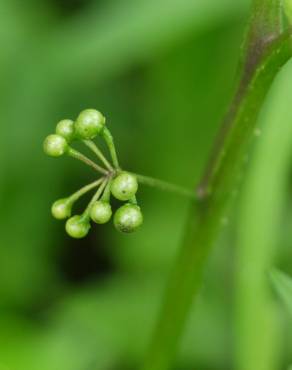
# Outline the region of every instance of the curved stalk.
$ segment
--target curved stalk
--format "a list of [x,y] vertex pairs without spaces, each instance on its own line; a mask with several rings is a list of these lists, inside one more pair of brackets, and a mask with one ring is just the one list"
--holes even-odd
[[192,208],[186,229],[183,244],[170,279],[163,306],[146,361],[143,370],[166,370],[170,368],[174,360],[179,339],[182,333],[188,313],[194,298],[198,292],[207,258],[220,230],[226,215],[227,207],[238,185],[247,148],[256,128],[256,121],[262,104],[273,81],[279,70],[292,57],[292,42],[291,29],[280,35],[279,6],[279,0],[255,0],[245,46],[244,60],[241,66],[241,78],[234,98],[224,122],[222,130],[215,145],[215,150],[205,175],[198,188],[198,204]]
[[113,137],[111,133],[107,127],[105,127],[102,133],[103,138],[105,141],[108,147],[115,169],[120,169],[119,163],[117,155]]
[[92,140],[83,140],[84,144],[98,157],[109,171],[112,171],[113,169],[111,165],[107,159],[105,157],[101,151],[97,146]]
[[102,167],[101,167],[78,151],[70,147],[67,153],[70,157],[77,159],[81,161],[92,168],[96,171],[102,173],[103,175],[107,175],[108,173],[109,172]]
[[111,194],[111,190],[112,178],[109,178],[103,194],[101,198],[102,201],[107,202],[109,203],[110,201]]
[[94,204],[101,196],[108,182],[108,178],[104,178],[100,186],[93,197],[92,198],[82,215],[85,218],[89,218],[90,213],[91,209]]
[[76,202],[79,198],[91,190],[98,186],[103,182],[104,178],[101,178],[83,187],[79,190],[77,191],[68,198],[68,201],[72,203],[72,204]]

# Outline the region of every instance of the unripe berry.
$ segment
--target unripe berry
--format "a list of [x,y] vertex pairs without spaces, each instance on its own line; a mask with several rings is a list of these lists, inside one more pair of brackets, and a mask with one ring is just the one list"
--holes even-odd
[[84,139],[92,139],[98,135],[103,129],[105,124],[105,117],[98,111],[94,109],[88,109],[81,112],[76,121],[75,126],[76,134],[79,138]]
[[71,142],[74,138],[75,130],[73,121],[68,119],[64,119],[66,120],[62,120],[57,124],[56,129],[56,134],[60,135],[61,136],[67,140],[67,142]]
[[66,223],[66,231],[68,235],[74,238],[79,239],[84,238],[88,233],[90,229],[90,224],[87,219],[86,221],[82,215],[78,215],[71,217]]
[[114,216],[114,224],[117,230],[124,233],[130,233],[135,231],[142,225],[143,221],[143,216],[139,206],[132,204],[128,203],[119,208],[116,212]]
[[93,205],[91,209],[90,216],[93,221],[98,224],[103,224],[107,223],[110,219],[112,215],[112,212],[111,205],[107,202],[100,200],[102,201],[96,201]]
[[121,172],[112,182],[111,187],[111,191],[114,197],[119,200],[124,201],[130,200],[136,193],[138,189],[138,182],[136,176],[126,172]]
[[63,199],[57,200],[57,201],[53,203],[51,210],[52,214],[56,219],[61,220],[68,218],[71,214],[71,204],[66,197]]
[[49,135],[45,140],[43,146],[44,150],[46,154],[53,157],[57,157],[61,156],[67,151],[68,147],[67,141],[61,136],[56,134],[52,134],[54,135]]

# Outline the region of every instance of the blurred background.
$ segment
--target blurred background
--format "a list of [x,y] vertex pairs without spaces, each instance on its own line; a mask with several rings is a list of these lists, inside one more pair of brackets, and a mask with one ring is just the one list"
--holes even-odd
[[[146,222],[138,233],[124,236],[116,232],[111,224],[94,228],[86,239],[78,241],[69,238],[64,232],[64,224],[53,219],[50,213],[51,202],[68,195],[95,179],[93,172],[69,158],[51,159],[42,154],[42,143],[45,136],[53,132],[57,122],[64,118],[75,118],[84,108],[96,108],[103,112],[115,138],[121,163],[124,168],[189,187],[195,186],[204,167],[214,138],[233,91],[240,46],[250,4],[249,0],[43,0],[0,0],[0,115],[1,119],[0,198],[0,370],[135,370],[141,365],[161,303],[165,283],[180,243],[189,206],[188,200],[141,186],[139,198]],[[271,287],[268,270],[276,266],[292,276],[292,184],[291,180],[292,148],[292,66],[290,62],[279,75],[265,104],[245,174],[231,217],[223,222],[223,233],[210,258],[200,294],[192,310],[176,363],[176,370],[274,370],[287,369],[292,362],[292,318]]]

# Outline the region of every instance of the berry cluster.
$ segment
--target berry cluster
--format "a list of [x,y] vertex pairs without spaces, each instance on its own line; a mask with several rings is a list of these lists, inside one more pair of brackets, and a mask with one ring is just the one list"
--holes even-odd
[[[88,109],[81,112],[75,122],[68,119],[61,121],[57,124],[55,134],[49,135],[44,142],[44,150],[47,155],[54,157],[59,157],[66,154],[83,162],[102,174],[103,176],[92,183],[87,185],[79,190],[69,197],[58,200],[52,205],[52,215],[57,219],[61,220],[68,219],[66,223],[66,230],[69,235],[74,238],[82,238],[87,235],[91,227],[91,221],[100,224],[105,224],[112,218],[112,208],[110,202],[111,194],[117,199],[126,203],[119,208],[115,213],[113,219],[114,224],[117,230],[124,233],[130,233],[136,230],[143,222],[143,216],[140,208],[137,203],[136,196],[138,185],[137,177],[133,174],[121,170],[118,160],[112,135],[107,127],[105,118],[99,111],[92,109]],[[80,197],[93,189],[97,189],[95,194],[82,214],[71,216],[73,205]],[[82,141],[99,159],[103,163],[104,167],[99,165],[76,150],[72,148],[71,143],[75,141]],[[112,165],[106,158],[93,140],[98,136],[102,137],[107,145],[111,156]]]

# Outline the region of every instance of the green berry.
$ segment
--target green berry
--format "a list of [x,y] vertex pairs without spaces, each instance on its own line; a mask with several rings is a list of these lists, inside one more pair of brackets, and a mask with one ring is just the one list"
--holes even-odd
[[57,200],[57,201],[53,203],[51,210],[52,214],[56,219],[61,220],[68,218],[71,214],[71,204],[66,197],[63,199]]
[[91,209],[90,216],[93,221],[98,224],[103,224],[107,223],[110,219],[112,215],[112,211],[111,206],[108,202],[102,201],[96,201],[93,205]]
[[138,182],[136,176],[126,172],[122,172],[112,181],[111,190],[112,193],[115,198],[122,201],[126,201],[131,199],[136,193],[138,189]]
[[46,154],[53,157],[57,157],[61,156],[67,151],[68,147],[67,141],[61,136],[56,134],[52,134],[54,135],[49,135],[45,140],[43,146],[44,150]]
[[75,124],[76,134],[79,138],[84,139],[92,139],[98,135],[103,130],[105,123],[105,117],[98,111],[94,109],[89,109],[82,111],[78,117]]
[[66,120],[62,120],[57,124],[56,129],[56,134],[60,135],[61,136],[67,140],[67,142],[71,142],[74,138],[75,130],[73,121],[68,119],[64,119]]
[[132,204],[128,203],[119,208],[116,212],[114,216],[114,224],[117,230],[124,233],[130,233],[135,231],[142,225],[143,221],[143,216],[139,206]]
[[78,215],[71,217],[66,223],[66,230],[67,234],[73,238],[80,239],[86,237],[90,229],[90,224],[87,219],[86,221],[82,215]]

